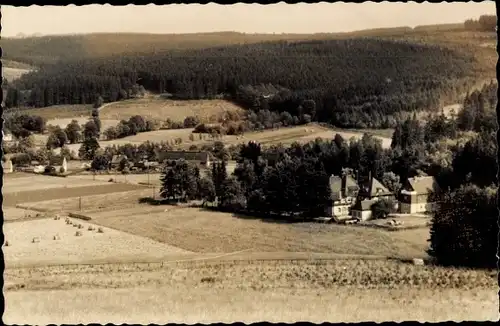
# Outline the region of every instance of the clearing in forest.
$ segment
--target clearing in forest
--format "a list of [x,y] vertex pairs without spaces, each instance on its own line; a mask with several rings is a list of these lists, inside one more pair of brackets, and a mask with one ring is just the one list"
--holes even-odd
[[174,121],[182,122],[188,116],[198,116],[202,122],[215,122],[213,117],[218,117],[227,112],[244,112],[242,108],[228,101],[222,100],[171,100],[163,99],[157,96],[149,96],[144,98],[134,99],[117,102],[107,105],[101,110],[100,115],[101,119],[109,119],[118,120],[127,119],[135,115],[140,115],[152,119],[164,121],[169,118]]

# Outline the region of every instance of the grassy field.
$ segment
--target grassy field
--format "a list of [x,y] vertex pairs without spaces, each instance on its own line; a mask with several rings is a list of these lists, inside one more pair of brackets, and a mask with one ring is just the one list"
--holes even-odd
[[96,182],[92,180],[86,180],[82,179],[74,180],[70,180],[66,178],[25,173],[21,176],[11,178],[9,174],[4,175],[4,184],[2,190],[4,194],[9,194],[26,192],[31,191],[40,191],[49,190],[60,188],[66,188],[64,189],[79,187],[83,187],[95,185],[107,185],[107,182]]
[[216,122],[212,118],[216,118],[227,112],[235,112],[244,113],[243,109],[230,102],[223,100],[190,100],[186,101],[166,100],[154,96],[144,98],[116,102],[108,105],[101,110],[100,115],[101,119],[114,119],[116,120],[127,119],[132,116],[139,114],[149,118],[163,121],[169,118],[174,121],[182,121],[188,116],[198,116],[202,122]]
[[38,115],[48,120],[57,119],[79,119],[86,118],[91,116],[92,108],[92,104],[84,104],[80,105],[57,105],[41,108],[22,108],[18,110],[22,113],[33,115]]
[[[77,120],[79,124],[83,127],[89,120],[90,114],[89,116],[79,117],[81,116],[70,118],[59,118],[51,119],[47,121],[47,125],[59,126],[64,129],[73,120]],[[119,124],[119,120],[105,119],[101,119],[101,130],[104,130],[112,126],[114,127]]]
[[[179,254],[185,251],[142,237],[110,229],[104,228],[104,233],[98,233],[98,227],[94,225],[94,230],[88,230],[90,223],[75,219],[71,220],[76,224],[82,224],[83,228],[79,229],[75,226],[66,224],[64,219],[57,220],[51,219],[39,219],[41,220],[23,221],[5,224],[3,230],[5,238],[9,245],[2,248],[6,263],[15,265],[20,263],[25,264],[46,264],[54,262],[82,263],[89,259],[101,259],[105,261],[119,257],[130,257],[158,255],[164,255],[168,253]],[[36,236],[41,240],[37,243],[31,243]],[[83,235],[75,236],[76,231],[80,231]],[[61,237],[54,241],[53,236]]]
[[[142,187],[140,189],[117,192],[111,192],[104,194],[95,194],[89,193],[81,199],[81,209],[85,212],[91,212],[103,210],[110,211],[117,209],[122,209],[127,206],[136,206],[140,198],[145,197],[152,196],[153,189]],[[62,197],[57,199],[33,202],[29,203],[29,207],[39,210],[57,209],[61,211],[67,211],[78,212],[80,209],[80,201],[79,197]]]
[[[228,146],[246,143],[250,141],[256,141],[261,143],[264,147],[278,144],[289,145],[295,142],[304,143],[312,141],[318,138],[329,139],[333,139],[337,132],[347,140],[353,138],[358,139],[362,137],[365,132],[370,133],[382,141],[382,146],[386,148],[390,147],[391,141],[391,130],[356,130],[356,131],[336,129],[332,129],[315,124],[311,124],[306,126],[300,126],[271,130],[248,132],[241,136],[223,135],[219,140]],[[186,150],[193,145],[199,148],[204,145],[213,144],[214,140],[204,133],[202,141],[199,138],[199,134],[194,134],[194,141],[188,140],[192,133],[193,129],[178,129],[176,130],[162,130],[140,133],[136,135],[109,141],[101,141],[99,145],[103,148],[114,145],[134,144],[138,145],[147,141],[153,142],[170,141],[174,140],[178,138],[182,139],[182,144],[177,147]],[[70,144],[68,148],[77,152],[82,144]]]
[[401,321],[405,320],[428,321],[496,320],[498,316],[498,297],[496,291],[491,291],[496,285],[495,272],[447,269],[429,266],[417,267],[396,262],[381,261],[342,260],[338,261],[195,262],[168,264],[120,264],[6,269],[4,294],[6,298],[4,320],[7,324],[120,323],[165,323],[165,321],[181,323],[243,322],[247,323],[260,321],[281,322],[309,321],[318,323],[323,322]]
[[[144,189],[144,186],[133,184],[125,184],[121,183],[110,184],[112,183],[100,184],[95,182],[82,180],[82,184],[78,185],[73,179],[73,185],[69,184],[65,187],[58,184],[46,187],[42,184],[27,185],[23,191],[12,191],[8,192],[4,191],[3,204],[5,206],[14,206],[20,204],[32,203],[36,202],[75,197],[83,197],[93,195],[101,195],[117,193],[140,189]],[[53,209],[57,210],[58,206],[54,206]],[[87,183],[92,185],[81,185]],[[49,178],[55,178],[57,177],[46,177]],[[66,178],[56,178],[58,179],[64,179]]]
[[11,82],[19,78],[23,75],[30,72],[31,71],[30,69],[14,68],[6,67],[2,67],[2,74],[3,78],[7,79],[8,82]]
[[376,229],[329,224],[303,223],[296,224],[273,222],[247,217],[237,217],[232,214],[211,211],[194,208],[187,208],[172,206],[158,206],[139,205],[118,210],[91,212],[86,213],[97,224],[143,236],[190,251],[204,253],[230,253],[245,250],[256,252],[308,252],[411,257],[425,257],[427,238],[422,232],[412,233],[409,230],[405,237],[401,237],[394,241],[393,232]]
[[[149,179],[150,185],[160,186],[161,184],[160,178],[162,173],[150,173],[148,178],[148,174],[130,174],[126,175],[118,173],[114,174],[96,175],[94,180],[103,181],[108,181],[112,179],[116,182],[122,183],[147,184]],[[92,180],[94,177],[93,175],[85,174],[78,174],[80,175],[69,176],[68,178],[72,179],[85,180]]]

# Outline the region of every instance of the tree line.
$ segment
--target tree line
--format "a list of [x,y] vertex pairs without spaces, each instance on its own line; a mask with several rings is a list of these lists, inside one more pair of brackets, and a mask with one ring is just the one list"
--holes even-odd
[[481,15],[478,20],[472,19],[466,20],[464,23],[464,28],[468,30],[479,31],[483,31],[494,32],[496,31],[497,23],[497,16],[495,15]]

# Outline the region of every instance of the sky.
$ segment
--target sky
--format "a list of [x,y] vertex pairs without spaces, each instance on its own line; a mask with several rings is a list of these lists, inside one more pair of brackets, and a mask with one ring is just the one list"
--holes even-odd
[[472,18],[476,19],[483,14],[496,14],[494,1],[476,2],[437,3],[394,3],[388,2],[340,3],[288,4],[282,2],[272,5],[247,4],[221,5],[211,3],[207,5],[192,4],[180,5],[113,6],[109,5],[65,6],[36,6],[24,7],[2,6],[2,36],[7,37],[21,34],[28,35],[39,34],[44,35],[113,32],[154,33],[158,34],[233,31],[248,33],[327,33],[344,32],[374,28],[405,26],[413,27],[419,25],[449,23],[457,23]]

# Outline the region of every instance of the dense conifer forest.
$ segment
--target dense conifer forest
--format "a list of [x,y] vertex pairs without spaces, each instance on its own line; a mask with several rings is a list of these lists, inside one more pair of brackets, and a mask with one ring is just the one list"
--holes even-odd
[[459,94],[465,90],[463,82],[468,76],[475,58],[445,48],[374,39],[349,39],[295,42],[287,41],[167,52],[145,55],[114,56],[97,59],[71,60],[56,64],[47,64],[7,86],[6,107],[30,106],[39,107],[61,104],[92,104],[99,95],[107,102],[128,98],[132,88],[139,84],[149,91],[157,93],[169,93],[179,99],[195,99],[214,98],[223,96],[237,102],[247,109],[287,112],[293,116],[310,115],[313,120],[325,122],[344,127],[395,127],[394,113],[439,108],[441,93]]

